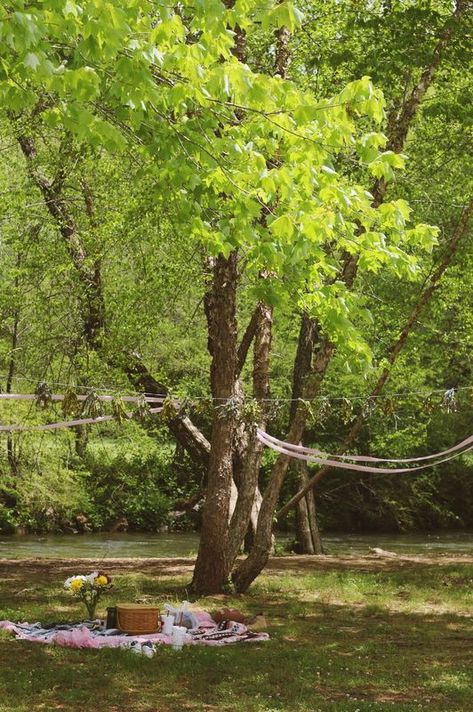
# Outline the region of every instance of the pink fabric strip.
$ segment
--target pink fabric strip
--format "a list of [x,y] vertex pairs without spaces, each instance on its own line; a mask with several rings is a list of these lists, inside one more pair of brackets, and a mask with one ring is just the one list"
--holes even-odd
[[[96,418],[85,418],[40,425],[0,425],[0,432],[34,431],[43,431],[71,427],[79,425],[93,424],[97,424],[114,420],[114,416],[108,415],[106,416],[100,416]],[[152,414],[160,412],[163,408],[152,408],[148,411]],[[127,413],[127,417],[131,418],[133,413]]]
[[[148,403],[161,403],[166,400],[166,396],[122,396],[121,400],[125,402],[139,402],[142,398]],[[33,394],[22,394],[0,393],[0,400],[24,400],[33,401],[37,399],[37,396]],[[109,402],[114,400],[114,396],[108,395],[97,395],[96,398],[100,401]],[[50,399],[53,401],[64,401],[64,394],[51,394]],[[77,400],[84,401],[87,399],[88,395],[77,395]]]
[[430,455],[413,458],[400,459],[382,458],[367,456],[333,454],[325,453],[319,450],[305,447],[279,440],[270,435],[264,431],[258,429],[258,434],[262,434],[267,440],[287,449],[292,451],[317,457],[340,458],[338,459],[359,462],[381,462],[404,463],[434,460],[454,452],[457,452],[473,445],[473,435],[454,446],[446,450]]
[[[258,439],[265,445],[276,451],[284,455],[316,464],[335,468],[361,472],[388,474],[402,474],[420,471],[428,468],[448,461],[464,453],[456,453],[440,460],[419,466],[415,466],[410,468],[387,468],[353,464],[329,459],[321,458],[292,451],[282,446],[276,444],[266,439],[264,431],[257,432]],[[467,448],[462,452],[467,452],[473,448],[473,444]]]

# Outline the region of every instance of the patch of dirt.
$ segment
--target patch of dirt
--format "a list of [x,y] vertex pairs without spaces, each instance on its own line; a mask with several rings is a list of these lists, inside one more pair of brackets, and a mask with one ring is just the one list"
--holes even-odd
[[[180,558],[109,558],[105,559],[83,558],[54,558],[0,559],[0,578],[10,579],[40,576],[45,579],[56,579],[58,575],[75,573],[79,569],[105,569],[112,574],[127,573],[141,573],[153,576],[191,576],[195,559],[182,557]],[[394,571],[402,569],[415,569],[421,567],[473,564],[473,555],[466,555],[436,554],[438,555],[394,556],[367,555],[363,556],[313,556],[295,555],[271,558],[266,569],[266,574],[285,572],[343,570],[373,572],[382,571]]]
[[402,569],[435,566],[441,566],[465,564],[473,564],[473,555],[465,554],[453,555],[449,554],[393,555],[389,551],[387,556],[374,554],[364,555],[330,556],[326,555],[318,556],[291,555],[283,557],[272,557],[268,564],[267,570],[283,571],[288,570],[300,570],[304,571],[317,570],[351,570],[371,572],[382,571],[396,571]]

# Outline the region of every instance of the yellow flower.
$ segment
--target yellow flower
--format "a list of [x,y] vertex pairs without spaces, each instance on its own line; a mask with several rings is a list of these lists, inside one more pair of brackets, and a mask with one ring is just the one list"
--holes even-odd
[[97,586],[106,586],[108,583],[108,579],[105,575],[102,575],[98,576],[95,582]]
[[74,579],[73,581],[72,579],[70,586],[71,590],[75,592],[79,590],[83,586],[84,582],[82,579]]

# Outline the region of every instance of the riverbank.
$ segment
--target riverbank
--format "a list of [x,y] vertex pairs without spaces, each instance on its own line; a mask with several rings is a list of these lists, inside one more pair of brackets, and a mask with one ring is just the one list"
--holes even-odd
[[[60,559],[93,558],[101,560],[108,560],[114,558],[138,558],[194,557],[198,551],[199,541],[199,533],[118,533],[112,534],[103,532],[83,535],[18,535],[0,537],[0,559],[56,558]],[[443,553],[473,555],[473,531],[452,531],[428,532],[412,534],[390,534],[323,533],[324,550],[327,555],[344,556],[349,555],[364,556],[377,547],[402,555],[434,554]],[[278,553],[288,552],[293,538],[288,534],[281,533],[276,535],[276,545]]]

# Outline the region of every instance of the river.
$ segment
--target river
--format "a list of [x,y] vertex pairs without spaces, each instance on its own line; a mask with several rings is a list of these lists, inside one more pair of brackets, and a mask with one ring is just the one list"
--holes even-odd
[[[95,533],[83,535],[24,535],[0,537],[0,558],[91,558],[175,557],[191,557],[196,554],[198,546],[198,535],[193,533],[152,534],[146,533]],[[325,553],[334,555],[367,554],[372,547],[377,547],[400,554],[423,554],[444,553],[473,554],[473,532],[454,531],[450,532],[391,535],[377,534],[362,535],[356,534],[325,534],[323,538]],[[278,536],[279,543],[284,544],[290,537]]]

